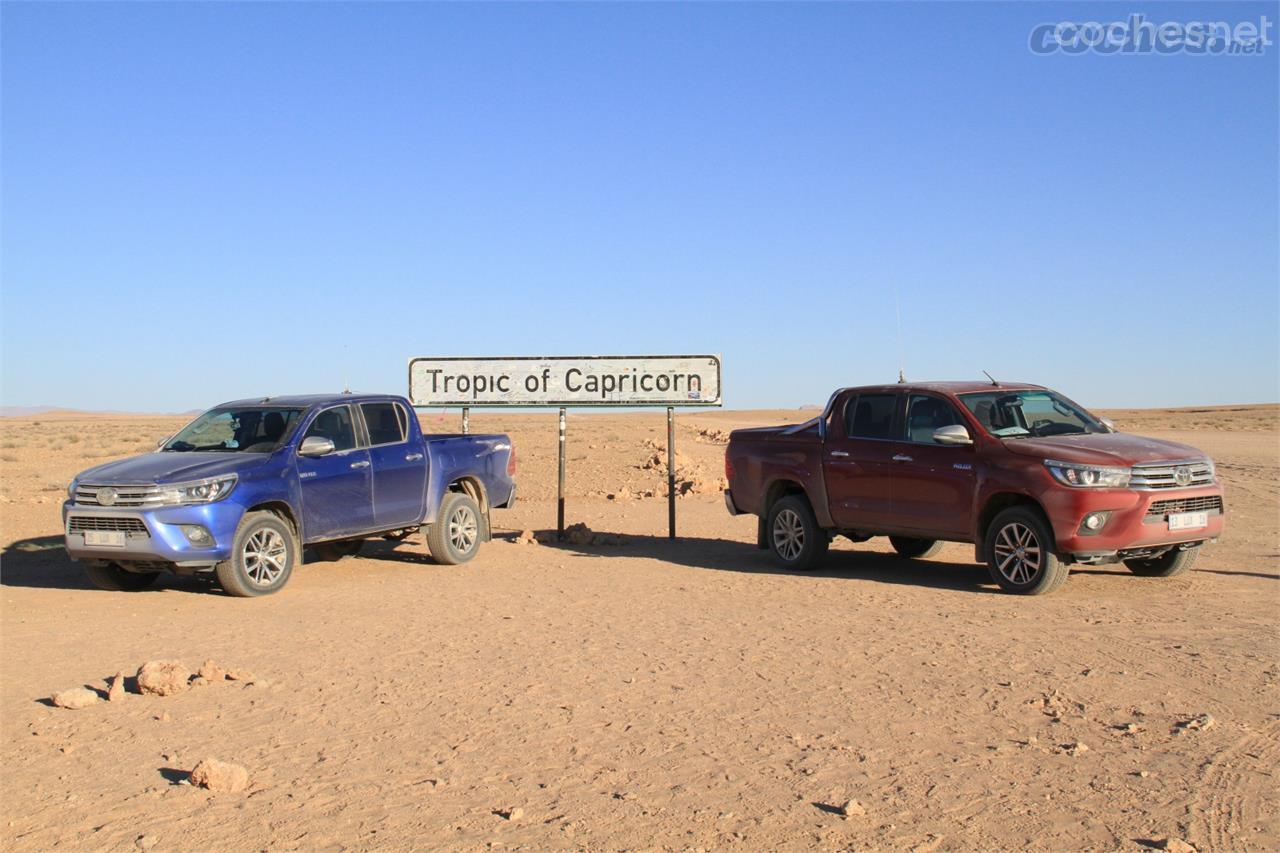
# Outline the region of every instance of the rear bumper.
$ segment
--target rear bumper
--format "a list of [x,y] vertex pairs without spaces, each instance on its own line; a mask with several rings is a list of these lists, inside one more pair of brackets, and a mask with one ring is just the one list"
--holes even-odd
[[[1056,488],[1041,497],[1053,527],[1058,551],[1062,557],[1079,562],[1107,562],[1182,545],[1194,545],[1218,538],[1225,528],[1225,504],[1220,486],[1212,485],[1189,489],[1127,490],[1080,490]],[[1205,526],[1171,531],[1167,516],[1185,511],[1206,512]],[[1104,524],[1096,533],[1081,529],[1085,517],[1096,512],[1111,513]]]
[[743,513],[735,504],[731,491],[727,489],[723,493],[727,510],[731,516],[736,516]]
[[[227,501],[206,505],[147,509],[113,508],[93,506],[78,506],[68,500],[62,507],[64,543],[68,555],[75,560],[127,563],[167,563],[179,567],[196,567],[211,566],[230,557],[236,529],[244,512],[243,506]],[[121,546],[89,545],[81,528],[86,526],[117,527],[126,525],[134,529],[126,530]],[[198,525],[208,530],[213,540],[211,544],[196,546],[189,541],[181,525]],[[73,530],[72,520],[78,521]]]

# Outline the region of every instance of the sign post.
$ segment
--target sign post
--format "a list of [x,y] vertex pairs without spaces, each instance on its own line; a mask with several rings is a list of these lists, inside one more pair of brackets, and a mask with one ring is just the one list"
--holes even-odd
[[413,358],[409,360],[409,400],[415,408],[440,407],[462,407],[463,433],[469,433],[469,412],[472,407],[513,408],[558,408],[558,454],[557,529],[562,537],[565,529],[566,437],[566,413],[568,407],[666,407],[667,415],[668,538],[675,538],[675,513],[674,408],[721,406],[721,361],[718,355],[658,355],[654,356],[564,356],[445,358]]
[[668,516],[669,528],[668,539],[675,539],[676,535],[675,470],[674,460],[675,456],[674,443],[674,407],[667,407],[667,439],[668,471]]

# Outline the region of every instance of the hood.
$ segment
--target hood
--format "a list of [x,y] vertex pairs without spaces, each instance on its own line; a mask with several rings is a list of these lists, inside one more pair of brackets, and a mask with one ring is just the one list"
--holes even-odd
[[1097,433],[1093,434],[1068,435],[1039,438],[1006,438],[1001,441],[1009,452],[1032,457],[1084,464],[1127,467],[1139,464],[1208,458],[1207,454],[1189,445],[1124,433]]
[[77,476],[78,481],[99,485],[167,484],[208,478],[231,473],[242,473],[264,464],[274,454],[197,452],[155,452],[108,463],[88,469]]

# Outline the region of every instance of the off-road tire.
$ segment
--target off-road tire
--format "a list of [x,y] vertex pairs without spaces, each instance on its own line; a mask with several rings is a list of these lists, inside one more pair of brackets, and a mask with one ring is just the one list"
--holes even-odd
[[365,540],[359,539],[319,543],[312,547],[317,559],[323,562],[335,562],[348,557],[356,556],[362,549]]
[[1195,563],[1200,551],[1200,546],[1182,550],[1171,550],[1156,558],[1131,559],[1123,561],[1129,570],[1136,575],[1147,577],[1160,577],[1165,578],[1179,576],[1191,570]]
[[235,533],[231,558],[218,564],[215,570],[220,585],[227,594],[238,597],[255,597],[276,593],[286,584],[300,557],[300,550],[294,530],[288,522],[272,512],[260,511],[245,514]]
[[890,542],[897,553],[904,558],[915,559],[924,559],[934,556],[942,549],[944,542],[937,540],[931,540],[894,536],[889,536]]
[[85,566],[86,573],[91,583],[99,589],[110,591],[139,591],[151,587],[161,573],[157,572],[136,573],[127,571],[114,564],[90,565]]
[[776,563],[789,570],[806,571],[816,568],[824,558],[828,550],[830,542],[827,532],[819,526],[810,504],[803,496],[789,495],[778,500],[770,507],[766,527],[766,540]]
[[431,555],[436,562],[445,565],[456,565],[470,561],[478,552],[484,530],[484,522],[479,506],[473,498],[463,492],[447,492],[438,510],[435,522],[429,526],[426,538]]
[[991,577],[1006,592],[1028,595],[1042,595],[1055,591],[1065,582],[1069,573],[1068,567],[1060,562],[1054,552],[1055,545],[1051,529],[1040,513],[1030,507],[1016,506],[1002,511],[993,519],[986,532],[984,546],[987,563]]

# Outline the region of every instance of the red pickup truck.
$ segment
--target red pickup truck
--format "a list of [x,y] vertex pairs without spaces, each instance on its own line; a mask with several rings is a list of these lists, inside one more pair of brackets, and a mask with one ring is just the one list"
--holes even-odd
[[727,506],[731,514],[748,513],[759,516],[758,547],[771,550],[781,566],[801,570],[816,567],[836,534],[858,542],[883,534],[904,557],[923,558],[937,553],[943,541],[973,542],[977,560],[988,564],[993,580],[1006,591],[1025,594],[1051,593],[1065,582],[1070,564],[1123,563],[1137,575],[1169,577],[1189,571],[1202,545],[1219,537],[1224,527],[1223,493],[1212,460],[1191,446],[1116,432],[1113,425],[1051,390],[1036,385],[986,382],[931,382],[841,389],[833,394],[821,416],[800,425],[733,431],[726,452]]

